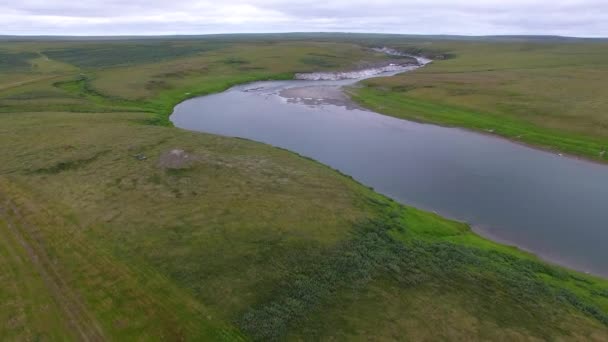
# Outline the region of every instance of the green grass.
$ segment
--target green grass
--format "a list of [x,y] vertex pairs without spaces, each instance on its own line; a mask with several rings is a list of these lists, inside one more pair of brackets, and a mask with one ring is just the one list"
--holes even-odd
[[415,121],[435,123],[450,126],[463,127],[487,133],[494,134],[539,147],[549,148],[576,155],[598,160],[608,160],[608,156],[604,153],[608,148],[608,139],[561,131],[557,129],[539,126],[527,121],[491,113],[485,113],[470,109],[410,97],[401,93],[381,90],[373,88],[356,89],[354,98],[363,106],[374,109],[384,114]]
[[[79,340],[86,339],[131,340],[372,340],[521,340],[528,339],[607,340],[608,283],[601,279],[546,264],[531,254],[481,238],[466,225],[399,204],[376,193],[339,172],[288,151],[246,140],[187,132],[168,126],[167,118],[175,104],[194,95],[221,91],[235,84],[257,80],[290,78],[295,72],[334,68],[316,59],[329,60],[339,69],[386,58],[353,44],[355,38],[366,44],[377,37],[343,38],[346,43],[297,36],[221,38],[222,48],[186,55],[133,59],[129,67],[120,66],[120,60],[92,63],[96,54],[85,49],[116,49],[117,42],[32,42],[2,43],[13,51],[83,50],[59,61],[52,58],[29,72],[4,72],[0,85],[0,335],[10,340]],[[167,169],[160,162],[162,154],[181,148],[195,160],[182,169]],[[402,103],[401,95],[369,86],[370,98],[387,104]],[[431,114],[447,105],[422,99],[411,106]],[[172,44],[200,46],[218,42],[218,37],[198,43],[178,39]],[[468,114],[455,104],[448,108],[454,117]],[[142,42],[120,42],[136,51]]]
[[141,42],[134,44],[131,42],[124,43],[102,44],[88,44],[84,46],[77,46],[58,49],[49,49],[41,51],[48,57],[56,60],[83,68],[113,67],[117,66],[156,62],[168,59],[177,58],[218,49],[223,46],[217,43],[185,42],[181,43],[157,41],[146,43]]
[[18,70],[22,71],[24,70],[28,70],[30,66],[28,60],[37,56],[33,53],[25,52],[13,53],[5,51],[0,50],[0,71],[13,71]]
[[[363,86],[352,90],[353,98],[363,105],[382,113],[396,117],[451,126],[457,126],[494,134],[529,144],[601,161],[608,161],[608,104],[600,99],[607,97],[605,81],[608,70],[608,64],[603,56],[608,52],[608,45],[604,42],[564,42],[557,44],[550,42],[495,42],[491,43],[439,41],[431,45],[432,51],[443,51],[451,58],[436,61],[425,68],[413,73],[392,78],[375,79],[364,82]],[[404,45],[403,50],[411,49],[412,45]],[[423,54],[426,48],[420,44]]]

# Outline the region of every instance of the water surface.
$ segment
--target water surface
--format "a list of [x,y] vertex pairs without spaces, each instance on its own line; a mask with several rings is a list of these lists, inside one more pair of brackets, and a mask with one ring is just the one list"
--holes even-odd
[[483,235],[533,252],[548,260],[580,270],[608,277],[608,167],[531,148],[493,137],[464,130],[410,122],[382,115],[356,107],[337,91],[338,87],[356,82],[356,80],[322,81],[294,81],[259,82],[235,87],[223,93],[191,99],[177,106],[171,118],[174,125],[185,129],[250,139],[282,147],[313,158],[352,176],[359,181],[405,204],[436,212],[444,216],[467,222]]

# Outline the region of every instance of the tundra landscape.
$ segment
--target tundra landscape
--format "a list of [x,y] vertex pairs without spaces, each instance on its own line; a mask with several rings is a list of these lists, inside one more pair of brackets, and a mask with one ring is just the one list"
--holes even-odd
[[604,40],[515,37],[455,37],[359,34],[259,34],[132,38],[3,37],[0,42],[0,331],[3,340],[557,340],[604,341],[608,339],[608,282],[603,278],[543,261],[534,254],[481,237],[468,225],[393,200],[334,168],[293,152],[251,140],[174,128],[169,117],[178,103],[194,97],[222,92],[233,86],[257,81],[293,79],[297,73],[351,71],[399,63],[416,63],[412,57],[397,57],[377,50],[384,47],[434,61],[422,68],[394,76],[367,79],[344,88],[354,105],[398,118],[467,129],[559,154],[577,157],[602,165],[608,160],[608,86],[608,43]]

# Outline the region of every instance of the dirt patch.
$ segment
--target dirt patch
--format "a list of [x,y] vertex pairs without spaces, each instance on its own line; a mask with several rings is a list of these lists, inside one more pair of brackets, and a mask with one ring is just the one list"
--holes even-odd
[[196,157],[189,154],[185,151],[180,149],[172,149],[161,154],[159,158],[159,167],[166,169],[174,169],[172,170],[181,169],[186,169],[192,166],[192,164],[196,161]]

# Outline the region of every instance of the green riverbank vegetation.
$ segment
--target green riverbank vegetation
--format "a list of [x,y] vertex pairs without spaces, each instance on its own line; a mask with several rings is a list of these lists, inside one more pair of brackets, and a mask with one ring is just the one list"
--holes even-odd
[[395,46],[399,49],[440,57],[435,62],[412,73],[389,78],[379,78],[365,81],[361,87],[352,90],[353,98],[362,105],[384,114],[406,119],[443,125],[461,127],[504,137],[527,144],[603,162],[608,161],[608,103],[608,89],[605,84],[608,77],[608,43],[604,40],[543,40],[537,41],[516,40],[512,41],[434,41],[424,45],[419,42]]

